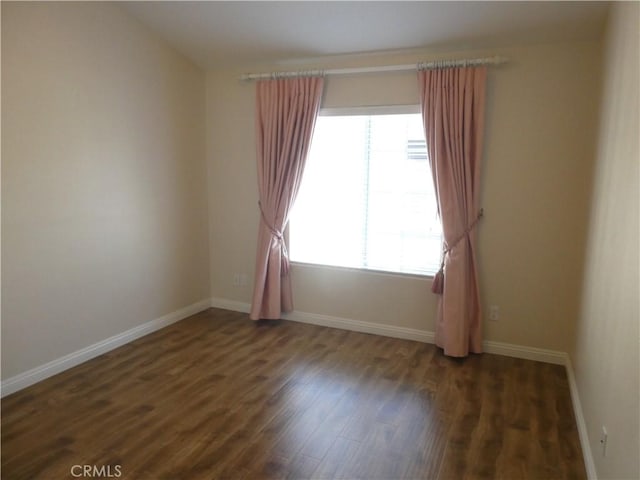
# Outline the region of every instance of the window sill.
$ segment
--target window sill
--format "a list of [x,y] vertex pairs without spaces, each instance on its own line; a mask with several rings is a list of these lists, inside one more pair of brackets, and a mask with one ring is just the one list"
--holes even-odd
[[393,277],[407,278],[411,278],[419,280],[432,280],[437,272],[423,274],[415,273],[391,271],[363,268],[339,266],[320,264],[310,263],[295,261],[291,261],[290,264],[295,267],[314,268],[324,270],[331,270],[344,271],[358,273],[370,273],[376,275],[381,275]]

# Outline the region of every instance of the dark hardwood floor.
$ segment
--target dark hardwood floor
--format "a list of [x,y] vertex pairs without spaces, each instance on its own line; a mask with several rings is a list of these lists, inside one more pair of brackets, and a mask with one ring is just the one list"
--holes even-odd
[[269,478],[316,479],[519,479],[586,478],[564,367],[488,354],[457,360],[448,358],[432,345],[284,321],[254,323],[244,314],[210,309],[2,399],[2,479],[73,479],[80,471],[75,465],[95,466],[104,478],[143,479],[265,479]]

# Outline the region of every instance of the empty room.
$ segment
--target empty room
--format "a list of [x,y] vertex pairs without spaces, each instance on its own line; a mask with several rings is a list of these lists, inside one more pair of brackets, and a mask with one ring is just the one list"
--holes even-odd
[[640,32],[640,2],[420,2],[389,1],[180,2],[1,2],[1,473],[3,480],[118,478],[130,480],[252,479],[640,479]]

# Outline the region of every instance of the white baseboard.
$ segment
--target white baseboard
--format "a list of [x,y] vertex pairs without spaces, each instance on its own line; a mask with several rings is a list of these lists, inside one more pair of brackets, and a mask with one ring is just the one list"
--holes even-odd
[[210,298],[193,304],[148,322],[62,357],[5,380],[1,384],[1,392],[0,396],[4,397],[54,375],[85,362],[100,355],[139,338],[183,319],[211,307]]
[[[282,319],[304,323],[353,331],[391,337],[418,341],[426,343],[434,343],[433,333],[431,332],[408,328],[381,324],[318,314],[296,311],[282,314]],[[211,306],[215,308],[220,308],[249,314],[251,305],[249,303],[213,297],[211,300]]]
[[[434,332],[390,325],[305,312],[293,311],[282,315],[283,319],[305,323],[348,330],[416,341],[433,344],[435,340]],[[484,352],[560,365],[565,365],[566,354],[563,352],[494,341],[483,341]],[[250,304],[243,302],[218,298],[211,298],[211,307],[221,308],[246,313],[250,312]]]
[[417,341],[425,343],[434,343],[434,334],[432,332],[409,328],[343,318],[297,311],[282,314],[282,319],[322,326],[335,328],[396,338]]
[[211,307],[229,310],[244,313],[249,313],[251,306],[249,303],[226,299],[214,297],[211,300],[210,305]]
[[483,343],[483,348],[486,353],[489,353],[518,358],[537,361],[559,365],[565,365],[566,352],[564,352],[506,343],[495,341],[485,340]]
[[597,473],[589,439],[586,423],[580,401],[575,375],[569,355],[565,356],[565,364],[569,385],[574,413],[578,430],[584,460],[587,473],[588,480],[597,480]]

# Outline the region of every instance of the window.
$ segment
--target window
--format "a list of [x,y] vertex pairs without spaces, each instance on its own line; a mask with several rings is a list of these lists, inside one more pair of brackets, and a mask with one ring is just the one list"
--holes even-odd
[[442,236],[420,114],[400,112],[398,107],[390,113],[379,108],[375,111],[323,111],[318,118],[298,197],[291,214],[289,227],[291,260],[298,262],[418,274],[434,274],[439,268]]

